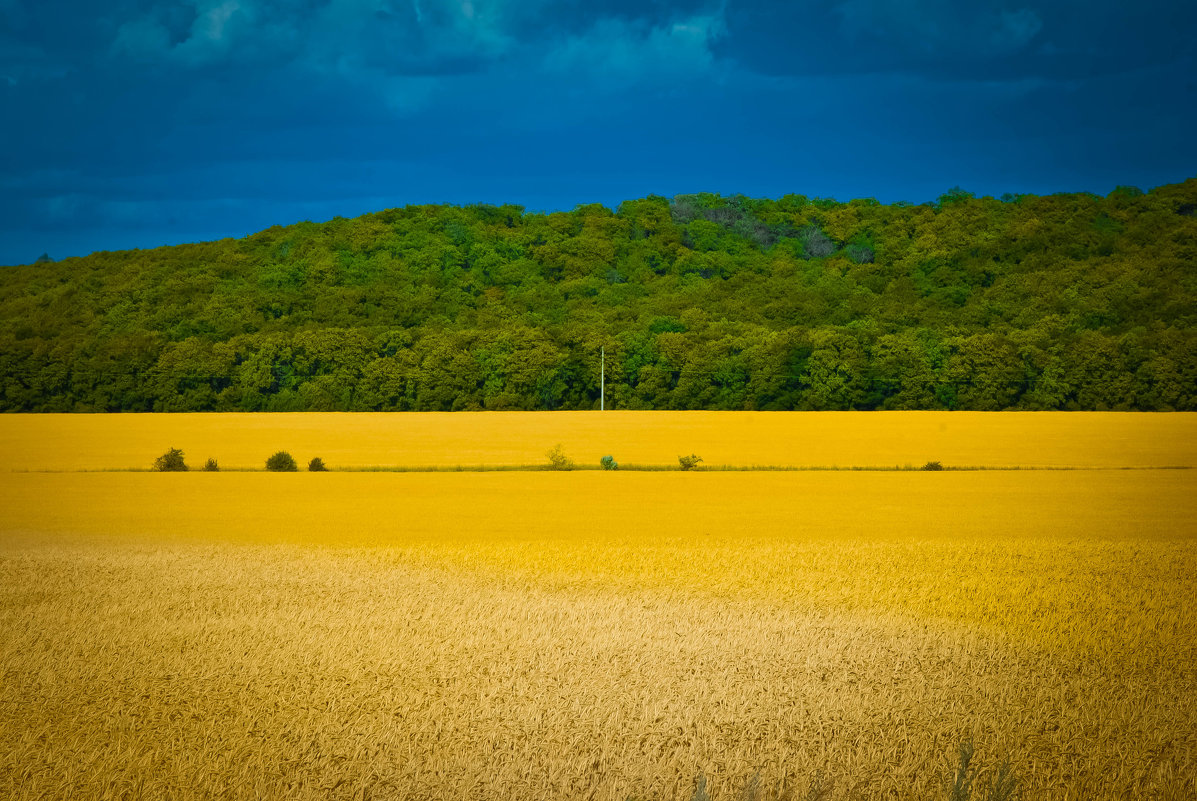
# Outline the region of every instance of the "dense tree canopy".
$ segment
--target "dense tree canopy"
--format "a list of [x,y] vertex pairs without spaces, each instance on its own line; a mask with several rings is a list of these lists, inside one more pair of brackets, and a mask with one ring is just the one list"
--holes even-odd
[[626,201],[615,212],[598,204],[552,214],[527,213],[518,206],[413,206],[347,219],[272,228],[244,239],[89,256],[0,269],[0,409],[11,411],[99,411],[589,409],[599,405],[599,348],[606,348],[607,408],[710,409],[1197,409],[1197,178],[1146,193],[1122,187],[1104,198],[1086,194],[977,198],[957,188],[928,205],[840,202],[789,195],[776,200],[706,194]]

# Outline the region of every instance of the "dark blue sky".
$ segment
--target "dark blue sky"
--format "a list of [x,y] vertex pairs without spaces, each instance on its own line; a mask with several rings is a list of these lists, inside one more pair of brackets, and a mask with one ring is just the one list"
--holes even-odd
[[691,1],[403,0],[0,0],[0,264],[28,262],[46,250],[54,257],[242,235],[276,224],[359,213],[412,203],[514,202],[536,211],[695,191],[926,201],[957,185],[976,193],[1090,191],[1104,194],[1120,183],[1147,188],[1197,175],[1197,5],[1177,0],[1019,2],[940,0]]

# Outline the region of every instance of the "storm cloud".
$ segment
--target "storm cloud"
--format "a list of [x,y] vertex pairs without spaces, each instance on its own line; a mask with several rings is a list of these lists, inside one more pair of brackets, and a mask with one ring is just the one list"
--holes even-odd
[[220,0],[79,2],[0,0],[0,100],[7,123],[0,134],[0,263],[26,262],[45,250],[55,257],[248,233],[267,226],[419,202],[512,202],[543,210],[691,190],[925,201],[958,184],[980,194],[1027,191],[1109,191],[1116,184],[1156,185],[1192,176],[1191,132],[1197,119],[1196,10],[1174,2],[1024,3],[866,0],[570,3],[539,0]]

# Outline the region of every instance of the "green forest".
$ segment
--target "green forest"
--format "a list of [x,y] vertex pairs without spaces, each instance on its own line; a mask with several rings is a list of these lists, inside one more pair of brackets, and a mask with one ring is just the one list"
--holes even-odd
[[272,228],[242,239],[120,252],[0,268],[0,410],[46,412],[592,409],[600,404],[600,353],[605,350],[606,406],[617,409],[826,410],[922,409],[1197,410],[1197,186],[1196,178],[1146,192],[1122,186],[1105,197],[1088,194],[982,197],[954,188],[931,204],[844,202],[793,195],[770,199],[702,194],[628,200],[616,208],[588,204],[568,212],[532,213],[514,205],[413,205],[347,219]]

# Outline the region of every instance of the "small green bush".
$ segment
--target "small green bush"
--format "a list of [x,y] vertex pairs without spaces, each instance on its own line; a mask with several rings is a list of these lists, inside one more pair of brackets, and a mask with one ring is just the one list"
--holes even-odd
[[574,469],[574,463],[570,458],[565,455],[562,445],[560,443],[548,451],[546,455],[549,461],[549,468],[553,470],[566,471]]
[[280,451],[268,458],[265,465],[267,471],[278,472],[295,472],[298,468],[294,459],[288,452]]
[[219,467],[216,458],[208,458],[203,466],[202,470],[208,472],[215,472],[219,471]]
[[153,467],[154,471],[169,472],[187,471],[189,469],[184,460],[184,453],[179,449],[171,447],[167,452],[160,456],[154,461]]
[[311,472],[326,472],[327,468],[321,457],[315,457],[308,463],[308,470]]
[[703,459],[695,454],[692,454],[688,456],[679,456],[678,459],[681,470],[688,471],[696,467]]
[[920,470],[927,471],[940,471],[944,470],[943,465],[938,461],[928,461]]
[[600,463],[603,470],[618,470],[618,464],[614,459],[612,455],[606,455],[601,458]]

